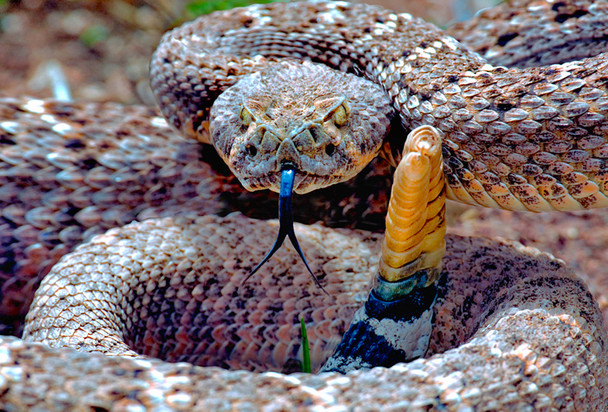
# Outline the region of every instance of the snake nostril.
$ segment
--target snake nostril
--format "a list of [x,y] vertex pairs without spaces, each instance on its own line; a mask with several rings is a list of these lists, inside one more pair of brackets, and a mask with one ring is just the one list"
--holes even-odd
[[253,157],[254,156],[258,153],[257,149],[254,145],[250,144],[246,146],[246,150],[248,155]]
[[328,156],[332,156],[334,154],[335,150],[335,145],[334,145],[330,143],[325,147],[325,151]]

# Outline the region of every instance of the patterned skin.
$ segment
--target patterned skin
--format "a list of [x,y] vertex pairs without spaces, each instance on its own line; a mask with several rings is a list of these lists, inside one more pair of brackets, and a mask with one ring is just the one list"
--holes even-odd
[[[506,245],[496,242],[456,238],[448,240],[448,257],[444,262],[443,298],[436,310],[437,323],[431,342],[431,350],[445,353],[409,364],[347,375],[310,376],[233,372],[146,360],[133,360],[80,354],[68,349],[53,351],[44,346],[3,337],[1,344],[0,369],[2,402],[14,408],[88,406],[100,408],[165,405],[186,410],[228,407],[265,407],[330,406],[445,407],[454,409],[474,405],[500,409],[522,408],[533,404],[538,407],[605,409],[607,378],[606,336],[597,308],[583,285],[559,261],[518,245]],[[602,57],[564,66],[523,71],[487,67],[479,58],[444,37],[446,41],[413,48],[408,56],[392,53],[390,37],[395,33],[393,16],[418,30],[412,42],[429,41],[440,32],[423,23],[382,11],[362,17],[353,5],[352,25],[363,19],[374,36],[386,36],[386,45],[363,52],[373,73],[370,77],[382,80],[401,116],[409,110],[413,120],[401,119],[406,127],[431,121],[450,137],[445,140],[447,175],[453,197],[492,206],[537,208],[588,207],[602,205],[602,143],[594,146],[593,136],[601,136],[605,108]],[[125,201],[125,208],[104,207],[104,196],[90,196],[98,192],[93,177],[119,177],[132,165],[119,155],[89,159],[87,163],[100,174],[80,176],[79,148],[83,142],[87,150],[96,140],[76,142],[60,121],[49,121],[45,114],[74,116],[78,111],[67,105],[62,108],[34,102],[7,105],[38,116],[39,121],[63,139],[68,157],[52,156],[26,157],[37,161],[30,167],[22,168],[23,155],[7,151],[4,158],[11,160],[7,196],[29,206],[7,210],[3,215],[22,223],[15,239],[25,242],[27,237],[40,240],[23,249],[29,266],[18,260],[17,269],[28,267],[34,272],[49,254],[48,235],[40,219],[58,224],[63,241],[90,237],[80,229],[90,224],[98,230],[130,217],[105,212],[129,213],[138,198],[148,201],[164,187],[192,188],[209,171],[195,159],[182,166],[197,165],[188,186],[171,174],[173,165],[161,171],[142,192],[120,189],[129,195],[121,196],[113,190],[109,192]],[[158,256],[163,248],[185,251],[187,268],[192,237],[179,238],[187,247],[176,247],[173,241],[163,243],[163,236],[172,236],[181,223],[168,219],[158,222],[161,234],[145,239],[151,242],[146,256]],[[193,105],[180,113],[189,119],[169,114],[170,121],[205,141],[206,109]],[[221,233],[264,226],[235,217],[203,222]],[[459,57],[449,51],[462,53],[470,69],[454,80],[447,70],[436,79],[428,64],[451,69]],[[226,260],[230,247],[219,241],[213,244],[222,252],[222,265],[235,273],[246,274],[252,263],[238,266],[239,256]],[[178,202],[165,208],[152,203],[141,203],[139,218],[184,210]],[[52,185],[53,196],[42,197],[21,191],[33,180]],[[273,277],[270,271],[260,273],[262,289],[271,294],[282,291],[271,282],[294,281],[290,278]],[[345,232],[345,238],[359,254],[368,234]],[[582,136],[555,150],[564,141],[563,127],[571,127],[573,122]],[[517,103],[496,101],[496,86],[513,91]],[[21,124],[2,124],[11,136],[25,136],[25,143],[32,144],[31,135],[20,133]],[[407,81],[412,80],[402,98],[400,80],[386,74],[400,73],[405,68]],[[179,160],[193,152],[161,149],[158,153]],[[263,326],[272,310],[263,310],[258,318],[247,319],[251,326]],[[66,195],[74,208],[69,226],[62,213]],[[348,9],[318,14],[325,20],[340,20]],[[166,129],[151,127],[152,132],[135,137],[150,145],[146,137],[167,134]],[[227,189],[221,178],[204,179],[214,191]],[[188,71],[185,79],[179,78],[183,95],[193,94]],[[321,57],[337,67],[343,63],[332,61],[337,52],[328,46]],[[197,201],[210,210],[216,207],[214,195],[209,195],[209,203],[200,200],[188,202],[195,211]],[[112,142],[118,153],[133,146],[133,142]],[[229,295],[234,294],[236,277],[221,286]],[[83,259],[105,268],[98,252]],[[266,343],[262,328],[258,328],[250,341]],[[136,114],[137,129],[155,125],[139,119],[147,114]],[[329,257],[311,260],[313,267],[326,267]],[[218,341],[233,342],[235,332],[229,329]],[[232,72],[237,68],[229,62],[212,70]],[[180,302],[181,282],[176,282],[177,289],[159,299],[177,296]],[[44,180],[49,162],[58,177]],[[80,181],[93,182],[92,189],[77,191]],[[470,84],[483,84],[479,99],[470,96],[476,91]],[[330,32],[312,39],[321,42],[334,40]],[[136,236],[146,237],[145,226],[134,225]],[[253,249],[259,240],[255,236],[243,245]],[[540,140],[529,139],[539,129],[546,132]],[[441,118],[449,104],[462,118],[452,113]],[[526,159],[521,163],[508,156],[515,152]],[[220,88],[233,80],[218,76]],[[100,204],[86,210],[89,197]],[[368,65],[352,65],[345,70],[366,69]],[[70,369],[70,374],[57,375],[58,368]],[[70,295],[76,289],[69,285],[62,293]],[[216,305],[225,313],[227,299]],[[509,88],[520,80],[525,89]],[[199,88],[193,102],[205,97]],[[296,266],[294,254],[286,267]],[[191,230],[192,221],[186,221],[184,230]],[[43,206],[27,210],[38,200]],[[588,149],[589,157],[575,151]],[[58,248],[52,259],[66,251]],[[341,34],[348,35],[350,21]],[[396,59],[392,68],[385,59]],[[255,16],[268,23],[266,15]],[[146,175],[138,167],[137,177]],[[320,5],[307,6],[311,12]],[[574,170],[560,168],[565,163]],[[177,332],[177,345],[183,335]],[[581,98],[589,108],[579,105]],[[253,24],[246,18],[241,24]],[[89,129],[86,137],[96,134]],[[439,85],[443,92],[433,89]]]

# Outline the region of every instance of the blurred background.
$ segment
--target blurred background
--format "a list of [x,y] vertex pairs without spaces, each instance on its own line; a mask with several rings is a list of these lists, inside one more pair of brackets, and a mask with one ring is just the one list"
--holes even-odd
[[[69,93],[73,99],[91,101],[111,101],[129,104],[140,103],[150,105],[154,103],[148,84],[148,61],[163,32],[195,17],[215,10],[266,2],[271,0],[153,0],[149,1],[119,0],[0,0],[0,95],[15,96],[52,97],[54,93]],[[454,22],[467,19],[477,10],[498,0],[370,0],[366,2],[381,5],[399,12],[408,12],[444,27]]]

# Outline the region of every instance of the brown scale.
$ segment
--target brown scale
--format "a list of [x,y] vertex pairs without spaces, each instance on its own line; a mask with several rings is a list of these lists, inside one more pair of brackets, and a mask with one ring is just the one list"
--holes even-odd
[[[54,345],[56,349],[0,336],[0,377],[0,404],[28,409],[43,405],[60,409],[73,406],[105,408],[126,406],[167,407],[180,410],[214,410],[224,406],[239,409],[281,405],[290,411],[302,405],[357,407],[425,408],[519,410],[532,404],[549,409],[567,408],[601,410],[605,405],[608,381],[608,340],[598,307],[582,282],[560,260],[516,243],[448,236],[428,359],[344,375],[252,373],[246,370],[295,370],[301,358],[298,319],[301,315],[307,323],[313,364],[318,365],[332,350],[353,313],[366,298],[370,277],[375,274],[380,237],[363,231],[330,229],[319,225],[299,226],[300,240],[316,273],[325,273],[321,280],[330,297],[314,286],[294,249],[282,248],[267,266],[244,286],[241,282],[270,246],[278,223],[255,221],[236,214],[228,217],[168,218],[139,222],[97,237],[55,267],[37,293],[26,335]],[[165,362],[148,358],[132,359],[131,348],[168,359],[243,369],[234,371]],[[146,330],[136,338],[116,325],[120,321]],[[67,343],[86,351],[108,350],[131,358],[76,352]],[[110,270],[105,260],[114,261]]]
[[[603,148],[608,111],[605,80],[608,68],[603,58],[590,58],[577,63],[522,69],[509,69],[491,66],[447,37],[433,26],[414,19],[365,5],[336,6],[315,2],[316,17],[308,20],[298,5],[284,6],[268,5],[241,12],[251,20],[245,29],[240,27],[241,18],[229,13],[216,15],[211,22],[202,18],[167,35],[157,51],[152,64],[152,83],[164,113],[170,118],[185,116],[175,125],[188,134],[189,114],[194,115],[199,111],[188,111],[183,88],[192,89],[200,82],[196,78],[181,84],[180,91],[173,93],[168,85],[180,73],[181,61],[200,61],[198,78],[213,78],[214,73],[221,74],[226,63],[215,65],[213,59],[231,61],[235,79],[246,73],[253,56],[263,51],[273,60],[280,57],[269,45],[259,46],[246,36],[249,31],[276,32],[281,39],[282,49],[298,59],[308,49],[308,58],[345,70],[359,72],[382,85],[392,98],[406,129],[426,123],[443,131],[447,153],[446,160],[450,197],[464,202],[517,210],[567,210],[606,206],[608,201],[605,195],[607,167]],[[606,7],[602,4],[562,6],[556,3],[555,10],[544,10],[552,27],[566,19],[571,26],[593,27],[599,24]],[[230,29],[230,44],[221,46],[222,58],[210,51],[207,59],[192,55],[191,50],[213,50],[215,37]],[[489,175],[480,175],[471,164],[473,160],[484,163]],[[514,186],[511,182],[521,177],[528,182]],[[497,44],[505,43],[508,36],[498,35]],[[520,48],[513,48],[520,60],[525,58]],[[191,38],[191,32],[205,33],[205,37]],[[212,105],[211,99],[200,103],[199,108]],[[526,31],[525,39],[530,42],[536,37]],[[534,18],[537,8],[530,6],[530,18]],[[199,139],[206,140],[205,131],[198,130]],[[274,37],[266,33],[264,42],[271,42]],[[573,171],[564,170],[563,164],[572,165]],[[171,61],[162,65],[155,63],[165,59]],[[281,24],[289,20],[289,30]],[[509,156],[520,153],[520,160]],[[341,47],[330,47],[334,41]],[[539,167],[540,174],[530,170]]]
[[[177,137],[165,126],[154,126],[146,119],[155,116],[154,111],[144,108],[126,108],[116,105],[81,105],[5,99],[2,103],[0,130],[2,137],[0,144],[0,197],[1,207],[0,226],[3,234],[1,248],[2,264],[1,287],[2,317],[9,324],[8,316],[18,318],[24,314],[24,308],[41,278],[61,256],[83,241],[112,227],[121,226],[135,219],[197,210],[215,212],[221,206],[213,194],[221,189],[222,183],[207,164],[198,161],[198,150],[195,145]],[[156,117],[157,122],[163,123],[162,118]]]
[[[503,3],[496,7],[485,9],[468,21],[456,24],[448,30],[450,34],[467,45],[472,50],[476,51],[493,63],[513,67],[527,67],[545,65],[580,59],[602,53],[606,50],[606,39],[605,16],[608,6],[603,2],[592,2],[577,0],[572,0],[565,2],[532,2],[524,0],[518,0]],[[589,27],[595,27],[593,34],[589,33]]]
[[[251,216],[262,218],[276,217],[277,197],[270,193],[247,193],[210,146],[202,146],[173,132],[153,109],[141,107],[127,107],[111,104],[104,105],[43,102],[36,100],[4,98],[0,103],[0,332],[20,335],[22,322],[34,292],[42,278],[59,258],[84,241],[113,227],[122,226],[134,220],[185,214],[225,213],[237,209]],[[390,168],[379,158],[353,181],[293,199],[295,220],[309,223],[323,219],[328,225],[379,230],[383,228],[390,183]]]
[[[151,406],[163,401],[173,407],[211,409],[226,406],[221,402],[238,392],[238,398],[233,406],[238,407],[238,402],[243,402],[243,407],[270,401],[276,405],[282,402],[300,405],[316,402],[322,405],[332,404],[332,395],[340,402],[353,406],[367,407],[371,404],[388,404],[396,407],[446,406],[455,408],[475,404],[497,409],[508,409],[534,404],[539,407],[563,408],[574,402],[587,402],[588,408],[600,408],[605,405],[606,369],[606,337],[594,304],[580,282],[561,266],[560,262],[517,245],[509,247],[496,242],[455,238],[448,240],[449,258],[445,261],[447,291],[452,294],[439,308],[436,335],[433,339],[433,350],[442,351],[472,336],[486,313],[497,315],[485,319],[483,325],[490,339],[486,341],[483,334],[477,335],[480,339],[428,362],[423,361],[410,365],[401,365],[389,371],[382,370],[325,380],[312,376],[253,375],[241,372],[234,374],[214,369],[200,369],[184,365],[174,365],[143,361],[134,362],[126,359],[109,359],[104,357],[86,356],[67,350],[51,353],[44,347],[2,338],[4,356],[0,356],[1,370],[0,391],[7,401],[28,408],[35,407],[43,396],[45,406],[52,405],[59,409],[80,403],[100,407],[109,407],[117,400],[124,407],[138,402]],[[391,49],[390,37],[395,33],[387,33],[384,37],[380,34],[377,38],[386,43],[386,47],[371,50],[362,57],[349,45],[338,53],[325,52],[323,59],[337,66],[343,65],[340,56],[349,56],[356,61],[352,70],[370,67],[372,71],[380,62],[385,66],[373,76],[390,86],[389,93],[400,109],[404,123],[409,124],[409,114],[414,121],[437,122],[436,126],[452,137],[445,142],[446,152],[455,154],[452,158],[456,166],[463,165],[453,174],[448,174],[456,191],[462,178],[472,192],[460,191],[458,195],[472,201],[477,197],[482,202],[504,202],[514,209],[520,205],[520,198],[525,199],[526,206],[540,201],[535,192],[542,182],[547,189],[546,202],[551,203],[553,196],[558,199],[553,201],[556,205],[568,204],[574,196],[566,195],[562,181],[567,175],[571,186],[579,187],[579,193],[584,193],[584,181],[580,180],[576,167],[597,169],[596,178],[600,180],[606,174],[603,165],[605,127],[603,118],[606,108],[604,88],[581,87],[581,80],[555,80],[561,89],[544,86],[534,88],[543,81],[535,71],[528,76],[506,72],[500,82],[492,83],[494,75],[499,76],[498,71],[485,71],[481,73],[465,73],[459,78],[443,75],[441,70],[451,70],[451,63],[463,63],[456,54],[444,49],[441,54],[446,58],[434,65],[435,71],[431,65],[412,67],[418,78],[411,78],[411,87],[419,93],[415,98],[402,92],[406,84],[401,74],[403,67],[380,61],[378,55],[398,60],[403,57],[397,46]],[[162,191],[149,189],[145,194],[141,189],[131,190],[132,174],[123,173],[127,156],[119,154],[96,160],[102,167],[111,169],[120,190],[104,190],[108,180],[106,172],[86,174],[69,168],[75,163],[68,158],[47,156],[49,148],[43,153],[29,153],[26,146],[31,140],[60,133],[48,125],[50,119],[41,116],[64,112],[79,125],[86,124],[89,118],[102,125],[94,127],[86,136],[103,137],[112,122],[105,122],[109,118],[122,119],[129,116],[129,109],[118,106],[101,107],[93,105],[86,115],[79,116],[80,105],[53,105],[47,109],[39,109],[47,106],[25,101],[12,101],[0,108],[5,119],[12,121],[26,117],[14,124],[2,122],[2,128],[8,135],[8,141],[0,140],[0,144],[14,145],[13,137],[19,135],[19,150],[8,150],[2,153],[5,176],[13,180],[8,184],[1,184],[0,198],[6,197],[10,203],[2,208],[3,218],[8,219],[8,233],[23,240],[22,244],[32,240],[36,242],[28,252],[32,273],[37,276],[36,267],[44,267],[47,257],[41,239],[61,239],[65,242],[82,236],[80,226],[72,223],[60,231],[63,235],[39,230],[38,226],[54,221],[65,223],[74,220],[84,227],[94,227],[101,222],[119,223],[129,219],[133,207],[141,206],[145,212],[138,217],[161,215],[166,209],[155,209],[154,203],[159,197],[168,200]],[[198,64],[206,58],[197,50],[198,55],[189,56],[192,61],[182,65],[190,71],[190,75],[168,80],[164,86],[166,90],[179,84],[184,89],[179,93],[198,102],[214,96],[234,82],[235,66],[221,60],[213,70],[221,74],[217,82],[218,88],[207,92],[190,87],[200,76]],[[532,116],[531,111],[541,106],[531,107],[538,102],[530,93],[515,103],[527,109],[509,108],[504,100],[496,101],[497,89],[514,84],[512,79],[523,79],[519,89],[514,86],[514,95],[531,90],[543,99],[549,99],[552,108],[566,104],[567,97],[561,93],[573,93],[576,99],[584,99],[591,107],[583,114],[576,112],[577,106],[572,107],[566,116],[552,114],[551,110],[541,109]],[[561,153],[556,153],[546,149],[548,142],[529,140],[525,134],[538,131],[540,123],[544,131],[553,133],[561,127],[568,127],[571,123],[576,125],[570,132],[577,144],[594,146],[583,148],[598,158],[579,160],[573,164]],[[370,209],[381,210],[382,196],[376,199],[375,206],[367,209],[358,203],[360,196],[351,194],[340,199],[341,212],[328,201],[321,206],[336,213],[337,219],[350,220],[346,210],[355,210],[354,217]],[[180,187],[177,175],[200,181],[208,170],[204,165],[205,174],[196,170],[199,162],[187,162],[184,169],[189,171],[177,174],[172,165],[158,174],[158,181],[168,180],[170,189]],[[345,39],[344,44],[350,44],[354,36],[351,27],[368,28],[376,24],[373,13],[361,17],[357,8],[362,6],[355,6],[355,12],[342,27],[334,29]],[[187,107],[195,116],[186,120],[173,116],[173,121],[180,122],[187,127],[202,125],[206,111],[194,102]],[[506,158],[519,152],[503,150],[514,146],[514,140],[526,150],[522,142],[530,142],[521,165]],[[603,73],[602,61],[587,61],[580,75],[593,79],[594,73]],[[48,204],[64,205],[67,197],[79,210],[74,216],[62,214],[56,207],[49,208]],[[414,37],[416,41],[429,42],[439,32],[425,25]],[[140,113],[136,115],[127,122],[132,121],[138,136],[147,123],[140,120],[153,115],[149,112]],[[292,21],[296,17],[306,17],[305,10],[293,8],[291,13],[278,13],[274,21],[280,21],[279,17]],[[47,197],[34,191],[22,190],[33,181],[52,194]],[[193,210],[216,209],[215,199],[210,205],[198,200],[192,200]],[[102,211],[95,208],[117,201],[124,202],[125,207]],[[161,149],[158,159],[162,164],[166,164],[171,145]],[[16,277],[10,272],[2,283],[3,292],[11,288],[10,284]],[[267,310],[251,316],[251,323],[266,321]],[[230,192],[236,183],[228,178],[221,186],[222,193]],[[245,61],[245,71],[264,66],[265,62]],[[152,136],[169,134],[165,127],[150,127]],[[481,378],[487,384],[480,388],[466,387],[467,383]],[[462,110],[461,114],[466,120],[455,119],[451,112],[450,104]],[[497,390],[505,392],[505,399],[510,399],[510,403],[502,404],[496,402]],[[233,337],[234,329],[229,326],[220,332],[219,338]],[[187,197],[197,191],[185,186],[175,192]],[[306,311],[307,316],[320,323],[320,313],[314,309]],[[129,128],[119,127],[111,136],[131,135]],[[560,159],[551,163],[552,157],[544,154],[538,155],[534,162],[540,161],[544,164],[527,163],[535,154],[548,153]],[[507,315],[508,322],[502,321],[504,313],[511,311],[514,306],[523,307],[523,311]],[[287,308],[306,309],[293,299],[288,299]],[[464,64],[460,70],[480,68],[481,64],[474,60],[470,65]],[[58,367],[67,366],[71,372],[69,376],[57,374]],[[31,156],[33,167],[24,167],[24,153]],[[239,24],[251,25],[256,18],[243,17]],[[426,46],[419,53],[426,62],[426,55],[434,56]],[[29,130],[17,131],[30,122],[39,126]],[[305,26],[315,25],[320,18],[315,14]],[[482,282],[472,284],[458,278],[470,280],[478,275]],[[231,299],[224,299],[216,305],[223,310]],[[543,307],[548,295],[555,307],[550,308]],[[583,197],[588,206],[593,206],[593,195]],[[185,212],[190,208],[176,201],[175,206]],[[567,154],[576,160],[580,158],[578,153],[569,154],[572,149],[568,147]],[[242,199],[242,204],[255,203],[255,198]],[[331,329],[324,325],[318,335],[324,335]],[[93,185],[81,191],[81,184],[88,181]],[[337,309],[328,309],[328,313],[334,320]],[[10,226],[13,220],[23,222],[19,227]],[[208,77],[202,82],[211,85],[217,84]],[[486,194],[484,184],[497,193]],[[322,43],[330,36],[321,30]],[[268,309],[269,302],[260,302],[260,308]],[[60,172],[57,164],[66,165],[65,173]],[[503,288],[505,277],[511,281],[508,288]],[[468,356],[463,370],[461,354]],[[266,338],[263,331],[256,331],[255,336]],[[320,5],[312,4],[303,7],[313,10]],[[60,245],[54,251],[58,255],[64,253]],[[464,324],[464,328],[453,328],[455,322]],[[176,320],[165,317],[163,321],[172,324]],[[225,21],[218,20],[218,26],[229,26]],[[370,170],[370,176],[378,176],[378,170]],[[519,189],[515,196],[510,191],[517,185]],[[133,199],[141,199],[154,204],[140,203]],[[26,211],[19,201],[32,207]],[[521,167],[518,173],[510,172],[514,167]],[[548,141],[555,146],[561,147],[554,139]],[[274,391],[272,397],[268,397],[268,388]],[[500,178],[503,186],[496,184],[496,178]],[[170,295],[180,298],[178,290]],[[422,380],[429,386],[418,387]],[[233,196],[238,197],[241,192],[234,190]],[[463,127],[470,129],[471,133],[464,133]],[[91,379],[84,383],[82,375]],[[348,235],[349,239],[356,240],[355,235]],[[219,249],[225,256],[228,250]],[[252,265],[245,265],[245,273]],[[160,248],[152,248],[154,253],[158,252]],[[167,398],[159,399],[161,392]],[[177,212],[166,208],[167,213]],[[179,339],[182,335],[178,332],[175,336]],[[594,147],[598,138],[602,141]],[[89,203],[93,199],[101,203]],[[499,140],[491,138],[498,134]],[[222,389],[228,392],[223,397]],[[50,388],[46,392],[39,388]],[[436,87],[443,87],[441,93]],[[78,133],[78,139],[85,134]],[[497,347],[503,352],[497,354]],[[476,89],[473,85],[484,86]],[[538,118],[553,116],[549,119]],[[531,178],[537,179],[531,184]],[[321,262],[328,263],[322,257]],[[212,181],[217,181],[215,174]],[[342,195],[334,192],[333,196]],[[281,5],[275,7],[292,7]],[[82,213],[77,220],[75,216]]]
[[[308,237],[302,245],[315,263],[313,267],[328,294],[311,285],[308,272],[295,273],[288,269],[298,265],[298,257],[284,247],[279,251],[268,268],[274,275],[263,272],[243,284],[250,271],[243,268],[254,266],[274,235],[277,225],[247,220],[241,216],[226,217],[206,216],[198,218],[167,218],[132,224],[97,237],[73,253],[70,259],[57,264],[38,289],[36,302],[28,313],[29,325],[23,334],[26,339],[49,343],[51,347],[78,346],[81,350],[127,356],[140,354],[172,361],[183,361],[202,366],[216,365],[234,369],[300,371],[299,316],[311,323],[308,332],[312,345],[313,368],[318,368],[344,332],[353,313],[366,298],[368,290],[367,281],[377,262],[378,246],[365,253],[347,240],[345,233],[321,231],[300,225],[296,229]],[[95,302],[90,311],[82,311],[77,302]],[[378,239],[377,235],[361,233],[360,238]],[[48,315],[53,319],[50,323],[35,321]],[[335,312],[336,316],[328,319],[324,314],[325,310]],[[339,275],[345,271],[354,274],[346,279]],[[91,328],[96,332],[89,334],[83,332]],[[69,296],[62,294],[58,289],[65,290]],[[261,286],[267,293],[259,294]],[[325,241],[334,246],[323,246]]]

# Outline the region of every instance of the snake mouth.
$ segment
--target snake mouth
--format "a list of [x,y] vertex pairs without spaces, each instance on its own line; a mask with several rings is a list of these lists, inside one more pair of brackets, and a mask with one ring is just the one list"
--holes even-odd
[[242,167],[230,167],[246,190],[250,191],[269,190],[279,193],[285,169],[290,169],[294,171],[293,184],[293,193],[304,194],[348,180],[359,172],[358,168],[354,168],[347,161],[345,166],[337,168],[333,165],[322,162],[317,159],[306,158],[303,156],[291,159],[279,159],[270,156],[266,159],[261,159],[256,162],[227,162],[231,166],[242,164]]
[[[340,182],[341,180],[335,178],[335,176],[310,174],[298,171],[295,175],[293,186],[293,192],[300,194],[305,194],[318,189]],[[275,192],[280,193],[281,182],[283,171],[271,173],[263,176],[240,177],[240,182],[249,191],[255,191],[268,189]],[[297,171],[292,165],[283,166],[283,168],[287,167]]]

